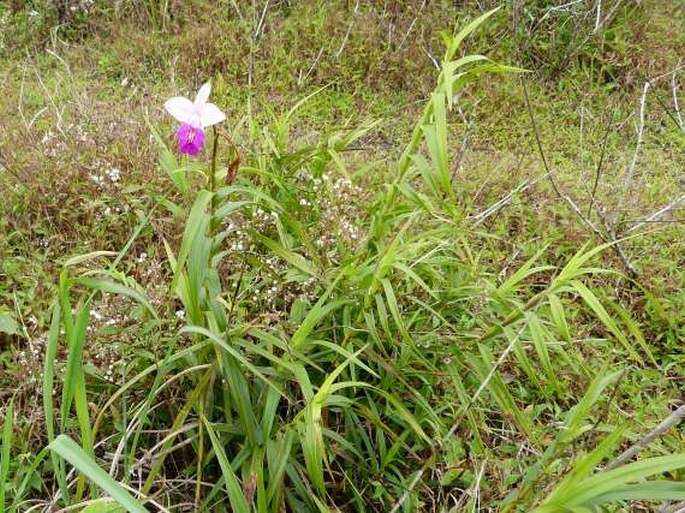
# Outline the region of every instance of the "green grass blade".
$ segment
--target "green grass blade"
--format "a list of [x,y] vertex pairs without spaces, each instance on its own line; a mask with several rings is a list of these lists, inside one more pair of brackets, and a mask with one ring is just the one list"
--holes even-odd
[[[52,319],[49,331],[45,357],[43,378],[42,385],[43,405],[48,443],[52,442],[55,437],[54,402],[53,398],[55,365],[58,347],[61,316],[61,310],[59,302],[56,302],[53,308]],[[63,463],[54,453],[50,452],[52,462],[55,475],[60,491],[62,497],[67,503],[69,500],[69,493],[67,483],[66,474]]]
[[617,488],[590,501],[590,506],[597,506],[612,502],[629,500],[650,501],[681,501],[685,500],[685,482],[663,481],[648,481],[642,483],[626,485]]
[[[582,298],[604,325],[636,361],[643,363],[642,359],[623,332],[618,326],[614,320],[608,313],[595,294],[581,282],[576,280],[571,280],[569,284]],[[651,361],[651,362],[657,364],[649,348],[644,341],[638,340],[638,342]]]
[[601,472],[569,488],[562,494],[556,498],[556,503],[573,506],[588,504],[602,495],[613,492],[627,484],[646,478],[685,467],[685,453],[660,457],[655,457],[629,464],[607,472]]
[[8,486],[9,471],[11,452],[11,448],[14,420],[14,401],[11,399],[6,409],[4,425],[3,424],[2,445],[0,467],[0,508],[5,512],[5,492]]
[[85,476],[108,494],[131,513],[147,513],[147,510],[120,484],[110,476],[70,438],[66,435],[60,435],[49,444],[49,449],[53,451],[70,463]]
[[219,463],[224,478],[229,501],[231,505],[232,509],[235,513],[251,513],[250,507],[244,495],[239,481],[229,462],[223,446],[217,437],[212,426],[204,416],[202,416],[202,421],[206,428]]
[[473,32],[489,18],[501,9],[498,7],[483,14],[460,30],[454,37],[446,36],[447,48],[444,60],[445,62],[450,61],[453,59],[462,41]]
[[[64,379],[61,410],[61,431],[65,431],[66,424],[76,390],[79,385],[79,377],[83,374],[82,361],[82,355],[85,344],[90,313],[90,303],[88,300],[81,308],[75,323],[72,327],[71,331],[67,330],[67,336],[68,354],[65,374]],[[63,304],[62,311],[65,324],[68,324],[68,318],[71,317],[71,310],[66,314]]]
[[153,306],[142,293],[134,289],[112,281],[100,278],[81,277],[70,279],[71,283],[85,286],[91,289],[109,293],[116,294],[128,297],[136,301],[147,309],[156,320],[158,316]]

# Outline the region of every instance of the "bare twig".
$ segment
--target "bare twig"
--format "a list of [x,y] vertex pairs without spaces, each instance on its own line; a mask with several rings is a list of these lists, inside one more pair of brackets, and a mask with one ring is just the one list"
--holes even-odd
[[250,50],[248,62],[248,86],[252,86],[254,78],[255,54],[257,42],[261,33],[263,32],[265,17],[271,0],[266,0],[259,19],[257,21],[256,14],[257,14],[255,1],[253,0],[253,11],[255,15],[255,31],[252,33],[250,43]]
[[347,42],[356,19],[356,16],[358,12],[360,4],[360,0],[356,0],[354,11],[341,45],[338,50],[335,54],[336,59],[340,57]]
[[605,134],[603,139],[599,161],[596,169],[594,182],[590,197],[590,204],[589,204],[587,216],[590,217],[595,200],[596,194],[597,189],[600,177],[603,163],[606,152],[607,144],[611,129],[612,123],[612,119],[610,117],[606,127]]
[[681,129],[681,130],[685,131],[685,125],[682,118],[678,99],[677,84],[678,86],[677,77],[677,72],[674,72],[672,76],[672,91],[674,107],[675,112],[675,116]]
[[[607,14],[598,24],[596,23],[595,27],[592,33],[593,35],[597,33],[613,16],[615,12],[621,4],[623,0],[618,0],[612,7]],[[580,47],[584,46],[584,42],[582,46]]]
[[475,511],[480,511],[481,505],[481,482],[483,477],[487,462],[487,460],[482,462],[482,464],[475,481],[474,485],[474,493],[476,500]]
[[244,21],[244,18],[236,2],[236,0],[231,0],[231,3],[239,17],[241,21]]
[[453,186],[456,176],[461,168],[462,162],[467,149],[470,142],[472,129],[470,124],[467,132],[463,138],[457,158],[456,163],[452,171],[450,179],[450,185]]
[[555,68],[556,71],[563,69],[571,59],[573,59],[578,53],[601,29],[605,25],[609,22],[618,8],[621,4],[623,0],[617,0],[617,1],[608,12],[601,20],[599,24],[596,23],[594,28],[583,40],[580,44],[575,47],[572,51],[568,52],[559,64]]
[[538,128],[536,123],[525,80],[522,80],[523,89],[526,105],[533,130],[536,142],[546,173],[546,175],[554,191],[558,197],[563,198],[563,196],[558,188],[546,159],[545,154],[543,150]]
[[643,141],[644,133],[645,118],[646,100],[647,94],[651,85],[650,81],[646,81],[643,89],[643,93],[640,101],[639,122],[636,147],[629,167],[626,176],[624,184],[624,193],[616,209],[614,220],[616,222],[627,197],[631,194],[631,188],[634,172],[636,167]]
[[417,15],[413,20],[403,38],[396,50],[400,50],[402,48],[413,29],[420,15],[426,4],[427,0],[423,0],[419,9],[419,11]]
[[18,111],[27,130],[30,128],[28,124],[25,116],[23,111],[24,95],[24,88],[26,73],[26,64],[22,69],[22,78],[20,83],[18,105]]
[[[563,194],[557,186],[553,178],[552,173],[546,159],[542,145],[541,140],[527,92],[527,88],[524,80],[523,85],[526,102],[538,149],[548,178],[557,196],[569,205],[569,206],[586,225],[604,242],[611,242],[612,248],[632,277],[638,276],[636,270],[627,257],[621,248],[608,222],[605,222],[606,233],[601,231],[591,220],[588,216],[584,215],[582,211],[573,199],[569,195]],[[603,213],[599,216],[605,221]]]
[[597,0],[596,13],[596,18],[595,23],[594,32],[597,32],[599,29],[601,21],[602,4],[602,0]]
[[262,33],[263,32],[264,24],[265,17],[270,3],[270,0],[266,0],[258,23],[253,37],[254,37],[255,40],[259,38],[261,32]]
[[609,242],[608,237],[586,216],[578,206],[573,199],[566,195],[562,195],[561,197],[586,225],[592,232],[596,234],[598,238],[604,242]]
[[437,58],[432,55],[424,46],[422,46],[422,50],[424,51],[431,61],[436,69],[439,71],[441,69],[440,64]]
[[685,513],[685,502],[680,502],[676,504],[671,506],[663,506],[659,509],[659,513]]
[[428,466],[423,466],[419,471],[412,480],[403,494],[390,511],[390,513],[396,513],[406,501],[409,496],[425,472]]
[[615,242],[612,246],[615,252],[632,278],[637,278],[638,274],[636,269],[625,254],[621,246],[616,242],[618,238],[613,228],[612,228],[602,210],[598,208],[597,213],[605,228],[606,232],[609,236],[610,241]]
[[616,468],[624,464],[646,447],[653,441],[665,433],[680,422],[685,416],[685,405],[678,408],[640,440],[622,453],[613,461],[604,467],[603,471],[608,471]]
[[580,110],[580,121],[579,144],[579,151],[580,159],[581,175],[585,177],[585,160],[584,155],[585,151],[584,142],[585,115],[585,109],[583,105],[581,105]]
[[494,214],[509,204],[515,195],[524,191],[536,183],[545,178],[544,174],[543,176],[533,180],[527,179],[522,182],[516,187],[495,203],[482,212],[470,217],[474,222],[474,226],[478,226]]
[[301,69],[298,78],[298,87],[301,86],[304,81],[308,78],[315,68],[319,61],[324,51],[323,46],[318,53],[312,64],[307,72],[303,77]]
[[672,202],[658,210],[643,220],[638,222],[625,231],[626,234],[633,232],[640,228],[646,224],[654,222],[671,211],[675,208],[679,206],[680,204],[685,203],[685,195],[678,198]]
[[481,383],[479,387],[470,399],[446,435],[442,439],[442,441],[446,440],[452,437],[456,432],[467,413],[491,381],[496,371],[504,362],[520,340],[520,338],[528,326],[530,320],[527,316],[526,319],[522,326],[512,339],[507,347],[501,354],[486,376]]
[[550,16],[553,12],[560,11],[567,11],[571,7],[580,3],[584,2],[586,0],[574,0],[558,6],[554,6],[550,7],[547,11],[536,23],[536,25],[539,25]]

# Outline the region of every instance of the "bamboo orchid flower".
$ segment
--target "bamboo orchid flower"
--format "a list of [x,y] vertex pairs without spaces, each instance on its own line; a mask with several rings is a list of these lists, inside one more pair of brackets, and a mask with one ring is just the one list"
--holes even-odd
[[175,97],[166,101],[164,106],[168,113],[182,123],[176,132],[179,140],[179,150],[181,154],[197,155],[204,145],[205,139],[204,130],[208,127],[220,123],[226,119],[225,114],[215,105],[207,101],[211,91],[211,82],[206,82],[199,90],[194,102],[184,97]]

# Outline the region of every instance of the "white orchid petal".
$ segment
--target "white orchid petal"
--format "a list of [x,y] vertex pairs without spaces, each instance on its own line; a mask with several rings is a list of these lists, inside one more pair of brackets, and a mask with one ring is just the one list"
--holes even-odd
[[200,119],[202,127],[205,128],[219,123],[225,120],[226,116],[217,106],[211,103],[207,103],[202,106],[200,114]]
[[207,102],[211,92],[211,84],[209,81],[202,85],[202,86],[198,92],[195,101],[195,106],[202,106]]
[[166,101],[164,105],[165,108],[169,114],[182,123],[188,123],[192,124],[193,119],[196,118],[194,104],[189,99],[182,97],[175,97]]

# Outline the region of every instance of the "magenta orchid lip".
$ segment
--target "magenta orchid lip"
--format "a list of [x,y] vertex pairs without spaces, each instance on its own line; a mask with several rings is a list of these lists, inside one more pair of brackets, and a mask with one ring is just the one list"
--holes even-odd
[[194,101],[184,97],[174,97],[166,101],[164,106],[168,113],[182,124],[176,133],[179,138],[179,153],[195,156],[202,150],[205,140],[205,129],[226,120],[226,116],[215,104],[208,102],[211,91],[211,82],[206,82],[199,90]]
[[180,153],[195,156],[200,152],[204,145],[205,139],[205,135],[203,130],[195,127],[187,123],[182,123],[176,133],[179,140],[179,149]]

